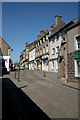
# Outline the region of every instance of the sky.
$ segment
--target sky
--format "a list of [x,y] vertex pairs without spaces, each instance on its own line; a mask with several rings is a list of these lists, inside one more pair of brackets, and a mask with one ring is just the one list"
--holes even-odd
[[2,36],[4,40],[8,43],[13,51],[10,51],[11,58],[13,61],[14,62],[19,61],[21,52],[22,51],[25,49],[25,43],[28,42],[28,44],[36,40],[38,35],[39,34],[40,34],[41,29],[44,29],[46,31],[47,29],[50,30],[52,24],[55,24],[55,16],[58,14],[62,16],[62,20],[66,23],[67,23],[74,19],[78,18],[78,3],[76,2],[3,2],[2,5]]

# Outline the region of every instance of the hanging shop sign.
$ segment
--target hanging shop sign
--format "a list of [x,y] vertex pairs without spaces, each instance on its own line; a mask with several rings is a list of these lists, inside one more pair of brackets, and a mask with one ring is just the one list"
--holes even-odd
[[80,54],[75,54],[74,57],[75,59],[79,59],[80,58]]

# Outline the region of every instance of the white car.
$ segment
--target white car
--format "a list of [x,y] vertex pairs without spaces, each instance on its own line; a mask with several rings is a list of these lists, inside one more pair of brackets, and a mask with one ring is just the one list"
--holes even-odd
[[19,67],[21,68],[19,69],[24,70],[24,67],[22,66]]

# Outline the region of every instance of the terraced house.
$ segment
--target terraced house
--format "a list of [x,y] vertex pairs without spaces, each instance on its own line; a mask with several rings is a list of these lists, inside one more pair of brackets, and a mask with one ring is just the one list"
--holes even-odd
[[0,65],[2,61],[2,66],[3,68],[7,68],[7,71],[11,70],[9,68],[10,53],[9,55],[10,47],[3,38],[2,39],[0,35]]
[[64,27],[63,28],[65,33],[65,37],[64,35],[63,39],[59,53],[58,60],[59,67],[58,72],[58,78],[61,79],[66,79],[66,81],[79,81],[80,83],[80,18],[76,19],[75,19],[70,22]]
[[51,30],[49,32],[49,71],[54,72],[58,72],[58,53],[61,45],[62,37],[64,33],[63,30],[60,29],[62,28],[66,25],[65,24],[62,20],[62,16],[58,15],[56,15],[55,18],[55,25],[53,25],[51,26]]
[[32,43],[28,45],[29,51],[29,69],[32,70],[36,69],[36,65],[35,56],[35,45],[36,41],[32,42]]
[[28,48],[28,43],[26,41],[26,45],[24,51],[23,49],[23,53],[21,50],[20,61],[20,65],[24,66],[24,68],[29,68],[29,59],[28,61],[29,57]]
[[35,55],[36,65],[36,69],[40,70],[44,70],[48,71],[49,67],[48,65],[50,64],[48,64],[49,58],[49,39],[48,38],[49,32],[47,29],[46,33],[43,29],[40,31],[40,35],[38,35],[38,38],[35,44],[36,49],[35,50]]

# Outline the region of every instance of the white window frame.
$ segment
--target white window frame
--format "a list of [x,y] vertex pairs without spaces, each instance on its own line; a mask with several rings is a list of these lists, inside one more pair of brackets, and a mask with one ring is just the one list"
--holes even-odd
[[80,77],[80,75],[78,75],[78,69],[77,60],[74,60],[75,64],[75,77]]
[[74,40],[75,46],[75,51],[78,50],[80,50],[80,49],[78,49],[77,41],[76,37],[80,36],[80,34],[79,34],[75,36],[74,37],[75,42]]
[[59,51],[58,49],[59,47],[58,45],[56,48],[57,52],[56,53],[60,52]]
[[[55,48],[52,48],[52,55],[55,55]],[[53,51],[54,49],[54,53]]]

